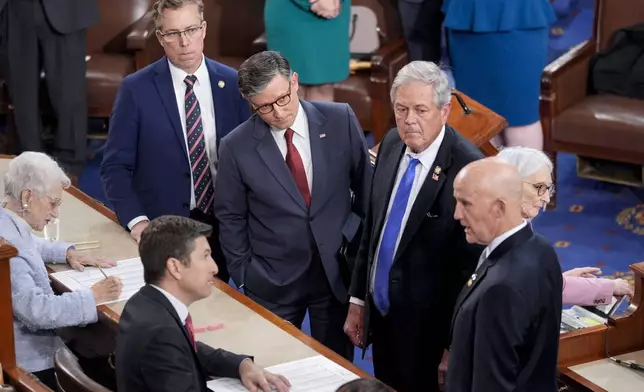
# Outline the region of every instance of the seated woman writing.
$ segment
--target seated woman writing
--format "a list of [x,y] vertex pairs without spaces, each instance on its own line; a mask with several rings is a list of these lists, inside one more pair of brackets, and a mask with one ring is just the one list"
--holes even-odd
[[[525,218],[529,220],[534,219],[550,200],[554,187],[552,177],[553,165],[547,155],[541,151],[535,149],[523,147],[508,147],[501,150],[497,156],[502,159],[516,166],[523,180],[523,190],[522,211]],[[585,267],[564,272],[563,305],[587,305],[610,304],[613,296],[633,296],[633,291],[628,282],[622,279],[612,279],[597,278],[594,274],[602,273],[600,269],[591,267]]]
[[86,325],[97,321],[97,303],[118,299],[123,284],[117,277],[111,277],[98,282],[89,289],[56,295],[51,288],[45,263],[68,263],[72,268],[81,270],[86,266],[112,267],[115,263],[86,256],[75,250],[72,244],[49,241],[33,234],[32,230],[40,232],[50,220],[58,217],[63,189],[70,186],[70,180],[55,161],[45,154],[34,152],[25,152],[10,161],[4,180],[5,199],[0,210],[0,236],[15,247],[19,254],[10,260],[14,335],[17,365],[32,373],[48,386],[56,391],[53,364],[54,354],[64,343],[55,333],[55,328]]

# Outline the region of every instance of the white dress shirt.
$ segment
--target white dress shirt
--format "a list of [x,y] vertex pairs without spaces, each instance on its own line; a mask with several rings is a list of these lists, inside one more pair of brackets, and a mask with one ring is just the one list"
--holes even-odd
[[[312,174],[312,157],[310,144],[308,120],[305,111],[300,103],[294,123],[290,128],[294,131],[293,140],[293,144],[298,151],[303,163],[310,192],[312,193]],[[286,159],[287,151],[287,145],[285,137],[286,129],[281,129],[271,128],[271,132],[280,151],[284,159]]]
[[499,245],[508,238],[522,229],[527,225],[527,221],[523,219],[523,222],[517,226],[509,230],[497,237],[492,240],[488,246],[484,249],[478,262],[477,266],[475,270],[477,270],[480,266]]
[[[411,159],[417,159],[421,162],[416,167],[414,181],[411,190],[394,249],[394,255],[395,255],[412,208],[417,196],[428,174],[432,168],[445,133],[445,127],[443,127],[434,142],[426,149],[418,154],[413,153],[409,148],[407,148],[400,162],[395,182],[391,194],[387,211],[376,250],[373,264],[372,273],[369,279],[369,290],[372,291],[374,285],[376,268],[378,261],[378,256],[382,239],[389,216],[398,187]],[[364,301],[354,297],[350,297],[350,302],[359,305],[364,306]]]
[[155,285],[149,285],[162,293],[168,300],[172,305],[184,326],[189,313],[188,307],[182,302],[173,295],[161,288]]
[[[195,95],[198,100],[201,112],[201,118],[208,159],[213,180],[213,187],[216,176],[216,168],[218,160],[214,104],[209,74],[204,58],[200,65],[193,75],[198,78],[193,87]],[[174,65],[168,60],[169,67],[178,108],[180,120],[184,135],[186,150],[189,156],[189,151],[187,137],[185,111],[185,96],[187,87],[184,81],[188,74]],[[133,226],[142,221],[149,220],[147,216],[140,216],[131,220],[127,226],[131,230]],[[194,191],[193,177],[191,175],[191,190],[190,209],[194,209],[196,205]]]

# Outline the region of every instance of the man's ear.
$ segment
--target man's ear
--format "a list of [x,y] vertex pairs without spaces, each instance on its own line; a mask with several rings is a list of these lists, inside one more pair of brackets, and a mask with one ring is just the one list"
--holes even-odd
[[181,265],[182,265],[181,261],[175,258],[168,258],[166,262],[166,269],[169,274],[177,280],[181,280]]

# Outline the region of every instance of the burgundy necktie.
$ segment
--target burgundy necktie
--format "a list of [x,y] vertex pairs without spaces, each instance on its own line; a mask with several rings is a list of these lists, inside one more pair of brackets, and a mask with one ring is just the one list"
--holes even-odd
[[286,163],[292,175],[299,190],[304,198],[307,206],[310,206],[311,198],[310,192],[305,170],[302,159],[297,149],[293,143],[293,139],[294,131],[290,128],[286,130],[285,137],[287,146]]
[[196,353],[197,349],[194,332],[194,328],[191,316],[189,313],[186,319],[185,324],[189,337],[195,351]]

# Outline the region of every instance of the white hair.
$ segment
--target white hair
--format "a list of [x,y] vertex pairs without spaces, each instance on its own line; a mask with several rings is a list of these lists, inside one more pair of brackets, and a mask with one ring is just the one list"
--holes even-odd
[[553,164],[549,157],[543,152],[536,149],[525,147],[504,147],[497,155],[497,157],[516,167],[521,177],[525,178],[543,169],[547,169],[549,173],[553,173]]
[[30,190],[40,196],[45,195],[56,186],[60,184],[65,189],[71,185],[71,181],[58,164],[50,157],[44,153],[27,151],[12,159],[9,164],[8,169],[4,177],[4,181],[5,197],[21,202],[21,195],[23,191]]
[[400,69],[393,82],[390,92],[391,103],[394,103],[397,89],[401,86],[405,84],[417,81],[433,86],[434,90],[434,100],[437,107],[442,108],[451,101],[451,89],[449,84],[449,80],[446,74],[439,66],[432,62],[426,61],[412,61]]

